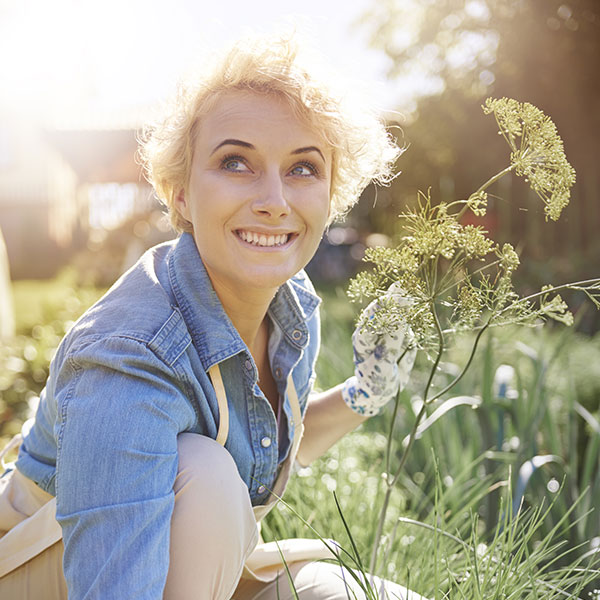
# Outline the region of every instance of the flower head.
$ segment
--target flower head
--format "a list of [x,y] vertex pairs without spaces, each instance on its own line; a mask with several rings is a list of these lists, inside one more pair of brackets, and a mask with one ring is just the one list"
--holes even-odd
[[547,292],[542,296],[540,304],[540,312],[541,316],[545,316],[563,323],[568,326],[572,325],[574,320],[573,315],[568,309],[568,306],[559,294],[552,296],[549,295],[552,293],[553,287],[548,285],[542,287],[542,292]]
[[511,148],[511,163],[517,175],[525,177],[533,191],[541,198],[545,205],[544,210],[546,217],[556,221],[569,202],[571,188],[575,182],[575,171],[566,158],[562,141],[552,120],[536,107],[528,103],[522,103],[510,98],[493,99],[488,98],[482,108],[486,114],[493,113],[498,124],[499,132],[506,140]]
[[470,196],[467,200],[467,204],[471,211],[477,216],[485,216],[487,208],[488,198],[488,194],[483,191],[478,191]]
[[485,232],[480,226],[466,225],[458,232],[457,239],[457,246],[464,251],[467,258],[475,258],[482,259],[494,249],[495,245],[494,241],[486,237]]
[[403,239],[412,254],[425,261],[440,256],[447,259],[451,259],[455,253],[460,226],[455,217],[448,215],[443,204],[432,208],[428,197],[426,203],[420,205],[418,210],[405,213],[401,216],[405,218],[405,229],[410,234]]
[[505,243],[501,250],[497,250],[497,254],[500,259],[500,266],[504,272],[510,274],[519,266],[520,262],[519,256],[511,244]]
[[463,285],[458,288],[456,300],[457,319],[462,328],[467,329],[473,328],[482,315],[483,308],[481,296],[478,290],[471,285]]

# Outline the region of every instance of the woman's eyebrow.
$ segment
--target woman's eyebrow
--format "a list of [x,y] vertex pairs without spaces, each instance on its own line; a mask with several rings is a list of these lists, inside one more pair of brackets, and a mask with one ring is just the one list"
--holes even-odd
[[323,154],[319,148],[315,146],[310,146],[306,147],[303,147],[292,151],[292,154],[301,154],[309,152],[316,152],[320,155],[324,162],[326,162],[325,158]]
[[[218,149],[226,145],[231,145],[238,146],[250,149],[255,151],[255,146],[251,143],[236,139],[228,138],[219,143],[216,147],[212,150],[211,155],[215,153]],[[316,152],[320,155],[324,162],[326,162],[325,158],[322,152],[318,147],[314,146],[308,146],[299,148],[291,152],[292,155],[302,154],[310,152]]]
[[225,145],[230,145],[239,146],[250,149],[254,150],[256,148],[251,144],[242,140],[232,139],[225,139],[216,146],[211,153],[211,155],[215,153],[218,149]]

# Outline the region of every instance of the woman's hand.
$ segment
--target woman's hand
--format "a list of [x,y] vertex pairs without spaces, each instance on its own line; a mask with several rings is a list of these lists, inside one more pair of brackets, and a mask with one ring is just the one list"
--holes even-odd
[[[412,332],[406,323],[400,319],[396,327],[382,335],[374,333],[369,327],[359,326],[352,335],[354,350],[355,375],[339,386],[310,397],[304,421],[305,430],[298,454],[298,462],[304,467],[320,456],[345,434],[360,425],[367,418],[374,415],[406,385],[416,356],[416,346]],[[395,302],[400,309],[410,306],[413,301],[396,285],[392,285],[382,300],[371,302],[362,315],[361,324],[372,320],[384,302]]]
[[[342,389],[342,395],[347,405],[358,414],[365,416],[373,416],[406,385],[416,357],[416,347],[412,344],[414,340],[412,332],[406,323],[399,322],[396,327],[383,333],[375,333],[366,325],[374,316],[381,305],[381,300],[373,300],[361,315],[360,324],[354,332],[352,337],[354,353],[355,375],[345,382]],[[397,303],[400,307],[409,306],[411,301],[396,284],[392,284],[384,296],[387,300]]]

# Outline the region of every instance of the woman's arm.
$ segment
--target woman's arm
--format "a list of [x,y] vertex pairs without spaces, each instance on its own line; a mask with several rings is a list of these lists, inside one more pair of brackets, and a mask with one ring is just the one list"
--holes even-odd
[[[305,430],[298,454],[298,460],[301,465],[306,465],[320,456],[345,434],[354,429],[369,417],[378,413],[384,405],[395,397],[398,391],[406,385],[415,360],[416,348],[412,344],[412,333],[406,324],[400,321],[395,329],[378,333],[373,332],[369,327],[358,325],[352,337],[354,353],[355,374],[341,385],[309,398],[305,419]],[[406,306],[411,302],[399,287],[392,286],[385,295],[388,302],[395,302],[400,306]],[[375,300],[365,309],[360,321],[366,324],[380,307],[380,300]]]
[[343,386],[339,385],[324,392],[309,397],[306,413],[304,420],[305,431],[299,448],[297,460],[304,467],[323,454],[336,442],[347,433],[357,427],[368,418],[358,414],[349,408],[343,399],[341,391]]
[[172,488],[177,469],[177,434],[194,420],[193,408],[180,400],[182,392],[175,386],[172,370],[141,342],[125,338],[107,338],[80,349],[67,360],[61,371],[64,387],[58,386],[57,403],[59,419],[56,432],[58,441],[57,474],[57,518],[63,529],[64,547],[64,571],[70,598],[134,598],[138,600],[157,600],[162,597],[169,563],[169,537],[174,498]]

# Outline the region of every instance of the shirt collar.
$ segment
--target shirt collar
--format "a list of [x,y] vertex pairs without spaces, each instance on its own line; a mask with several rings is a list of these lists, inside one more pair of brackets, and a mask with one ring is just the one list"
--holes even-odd
[[[192,235],[184,232],[175,245],[169,258],[169,276],[176,302],[180,310],[205,370],[217,363],[248,349],[225,312],[208,276]],[[302,271],[279,288],[269,308],[269,315],[280,327],[289,343],[301,349],[308,344],[308,329],[305,323],[314,313],[321,301],[307,286],[307,275]]]

